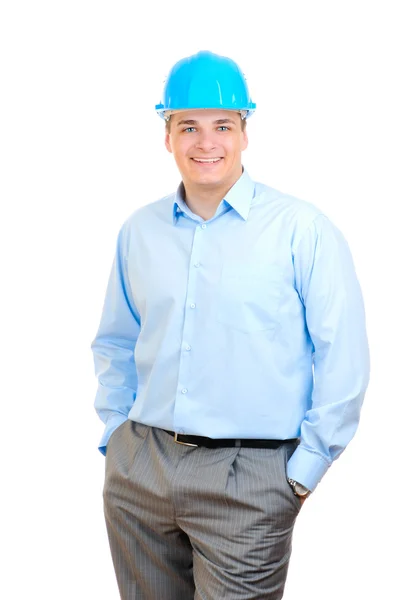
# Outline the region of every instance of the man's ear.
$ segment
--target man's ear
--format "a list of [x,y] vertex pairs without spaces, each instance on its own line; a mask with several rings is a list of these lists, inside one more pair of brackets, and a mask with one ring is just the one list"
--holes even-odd
[[248,138],[246,128],[243,132],[242,149],[242,151],[246,149],[248,145]]
[[170,142],[170,133],[166,132],[165,137],[165,145],[167,150],[171,153],[172,153],[172,150]]

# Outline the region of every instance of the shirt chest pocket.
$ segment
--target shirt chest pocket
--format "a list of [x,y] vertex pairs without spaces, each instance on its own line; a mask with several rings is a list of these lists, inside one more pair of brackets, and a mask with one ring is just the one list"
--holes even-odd
[[232,264],[223,266],[216,301],[216,317],[219,322],[229,328],[247,333],[265,330],[271,331],[275,329],[278,323],[278,316],[280,308],[282,295],[282,280],[280,267],[274,265]]

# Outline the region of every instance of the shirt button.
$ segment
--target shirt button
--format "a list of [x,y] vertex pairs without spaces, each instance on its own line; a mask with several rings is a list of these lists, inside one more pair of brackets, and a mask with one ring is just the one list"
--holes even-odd
[[181,390],[183,394],[186,394],[188,390],[185,388]]
[[194,265],[197,269],[200,265],[199,261],[198,263],[195,263]]
[[185,350],[190,351],[191,350],[191,346],[190,345],[186,345]]
[[195,303],[191,303],[190,306],[192,309],[196,307],[196,304]]
[[202,229],[206,229],[207,225],[206,227],[206,224],[202,224],[201,227]]

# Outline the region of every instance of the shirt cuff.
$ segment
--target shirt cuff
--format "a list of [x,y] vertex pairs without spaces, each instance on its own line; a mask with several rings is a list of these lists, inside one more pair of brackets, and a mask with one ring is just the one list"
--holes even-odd
[[128,417],[119,413],[117,413],[108,419],[108,420],[103,434],[98,447],[99,451],[106,457],[106,447],[111,434],[115,431],[117,427],[127,420]]
[[287,476],[301,484],[307,488],[312,492],[320,481],[329,468],[331,463],[328,463],[326,459],[319,454],[301,445],[299,445],[290,458],[287,464]]

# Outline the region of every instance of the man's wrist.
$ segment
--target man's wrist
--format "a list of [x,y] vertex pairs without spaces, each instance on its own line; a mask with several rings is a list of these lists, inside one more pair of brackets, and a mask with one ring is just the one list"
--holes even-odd
[[288,478],[288,482],[291,486],[295,495],[299,496],[301,498],[305,498],[311,493],[309,489],[295,480]]

